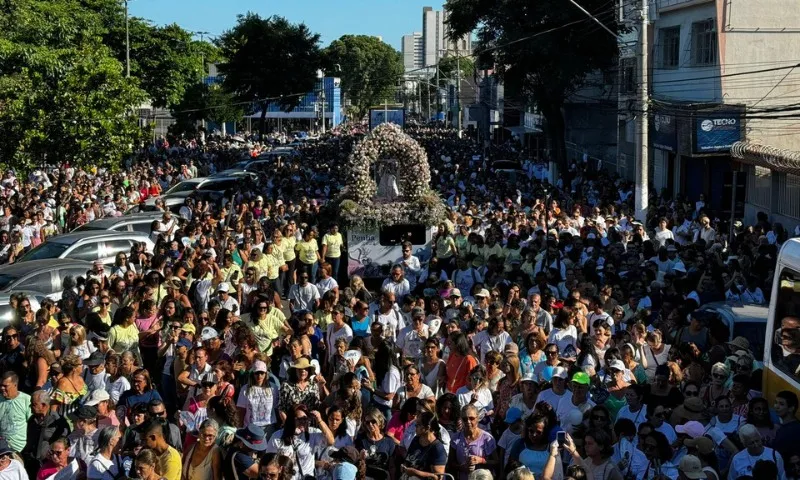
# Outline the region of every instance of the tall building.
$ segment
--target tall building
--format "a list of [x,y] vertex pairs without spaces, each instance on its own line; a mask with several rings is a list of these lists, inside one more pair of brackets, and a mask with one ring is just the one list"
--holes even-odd
[[435,10],[427,5],[423,10],[422,34],[423,66],[437,65],[439,61],[446,53],[464,55],[471,54],[472,50],[471,33],[457,40],[453,41],[447,39],[447,28],[445,24],[447,17],[447,10]]
[[418,32],[414,32],[414,33],[402,36],[401,51],[403,58],[404,67],[406,71],[419,69],[423,67],[423,48],[422,33]]

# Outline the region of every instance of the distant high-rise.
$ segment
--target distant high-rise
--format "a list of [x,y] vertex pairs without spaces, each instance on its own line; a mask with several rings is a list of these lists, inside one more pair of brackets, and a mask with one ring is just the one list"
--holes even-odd
[[440,59],[447,54],[470,55],[472,51],[471,34],[467,34],[455,41],[447,39],[447,28],[445,24],[448,14],[446,10],[441,11],[432,9],[434,8],[427,6],[423,8],[422,48],[423,52],[423,66],[436,65]]
[[404,67],[406,71],[419,69],[424,66],[423,59],[423,48],[422,35],[419,31],[414,33],[402,36],[401,51],[403,58]]

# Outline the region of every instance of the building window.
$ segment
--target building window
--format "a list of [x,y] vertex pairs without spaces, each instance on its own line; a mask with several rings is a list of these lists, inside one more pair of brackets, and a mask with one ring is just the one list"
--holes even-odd
[[717,36],[715,20],[712,18],[704,21],[698,22],[692,24],[692,65],[697,66],[717,65]]
[[623,58],[621,62],[621,72],[622,76],[621,81],[621,93],[634,93],[636,90],[636,58]]
[[747,183],[747,202],[751,204],[769,209],[771,208],[772,182],[771,173],[770,169],[758,166],[754,166],[750,168]]
[[778,208],[778,213],[795,218],[800,218],[800,176],[788,173],[779,175],[778,180],[779,197]]
[[679,66],[680,50],[680,26],[676,26],[677,27],[664,28],[659,31],[659,37],[661,57],[661,67],[666,68],[676,68]]

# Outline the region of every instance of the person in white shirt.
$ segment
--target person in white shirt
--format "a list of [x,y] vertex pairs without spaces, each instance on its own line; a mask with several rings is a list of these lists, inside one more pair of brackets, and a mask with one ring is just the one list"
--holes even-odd
[[312,311],[319,306],[320,296],[317,286],[309,282],[309,273],[305,271],[300,274],[300,282],[291,286],[289,292],[288,296],[291,312],[300,311]]
[[475,269],[470,266],[471,261],[467,258],[459,258],[457,261],[458,268],[453,271],[451,278],[455,287],[469,295],[474,285],[478,283],[483,283],[483,279],[480,273]]
[[393,293],[397,302],[402,303],[403,298],[411,292],[410,285],[408,280],[404,278],[403,267],[399,265],[395,265],[392,269],[390,277],[384,280],[382,287],[382,291],[387,292],[387,291]]
[[235,315],[239,315],[239,305],[237,300],[230,293],[231,288],[229,284],[225,282],[221,282],[217,287],[216,291],[218,295],[218,299],[220,303],[220,307],[228,310]]
[[742,444],[744,445],[745,449],[736,454],[731,461],[728,477],[728,480],[735,480],[741,477],[748,476],[752,476],[755,464],[760,460],[772,462],[776,464],[778,475],[778,480],[786,480],[786,472],[784,462],[782,456],[771,448],[764,446],[762,437],[756,427],[750,424],[745,424],[739,429],[738,434]]
[[628,387],[625,393],[627,404],[622,407],[617,414],[616,420],[624,419],[628,419],[635,425],[636,429],[643,423],[647,422],[647,406],[642,403],[644,392],[643,386],[638,384],[633,384]]
[[590,334],[594,336],[595,323],[599,322],[607,324],[612,333],[613,333],[615,325],[612,317],[602,309],[604,301],[598,296],[593,296],[591,302],[591,306],[592,310],[587,317],[587,322],[590,328]]
[[421,270],[421,264],[418,258],[412,254],[412,244],[408,242],[404,242],[402,245],[402,257],[398,259],[395,263],[403,268],[405,278],[409,284],[410,291],[414,291],[417,285],[418,276]]
[[15,454],[4,439],[0,439],[0,480],[28,480],[29,478],[24,466],[20,461],[15,458]]
[[503,352],[506,345],[512,342],[511,336],[504,330],[505,323],[503,317],[495,317],[490,319],[488,327],[476,334],[473,338],[473,346],[479,354],[481,363],[483,363],[486,355],[489,351]]
[[558,366],[553,369],[551,383],[552,381],[552,387],[541,391],[537,398],[536,403],[544,402],[550,405],[554,411],[558,408],[559,403],[566,395],[571,399],[572,393],[566,389],[566,381],[568,377],[568,370],[564,367]]
[[421,359],[423,346],[429,335],[428,327],[425,323],[425,313],[422,308],[416,307],[411,311],[412,324],[401,329],[397,337],[397,347],[401,353],[403,361],[410,361],[414,363]]
[[383,327],[383,331],[382,338],[394,343],[398,334],[405,326],[401,315],[395,307],[395,297],[393,293],[389,291],[384,291],[380,299],[379,305],[377,309],[371,309],[374,313],[373,322],[379,324]]
[[688,219],[683,216],[683,214],[678,214],[678,218],[673,229],[673,236],[676,242],[680,245],[685,245],[692,242],[692,237],[692,222]]
[[577,409],[584,414],[596,405],[589,397],[589,389],[590,379],[589,375],[581,371],[573,375],[571,384],[572,388],[572,396],[568,398],[565,396],[560,400],[555,414],[561,423],[562,427],[566,425],[566,421],[570,412]]
[[653,240],[657,243],[659,248],[661,247],[665,247],[668,240],[674,240],[674,233],[667,228],[668,221],[665,217],[661,217],[659,221],[659,225],[655,230]]

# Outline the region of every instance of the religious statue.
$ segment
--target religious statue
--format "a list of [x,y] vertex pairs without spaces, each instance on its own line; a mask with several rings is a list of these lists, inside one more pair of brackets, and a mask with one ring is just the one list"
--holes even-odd
[[396,169],[396,162],[392,160],[378,162],[377,170],[378,181],[377,196],[378,200],[385,202],[393,202],[399,195],[399,190],[397,184],[395,171]]

